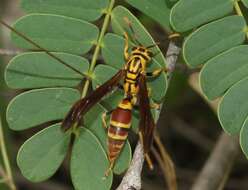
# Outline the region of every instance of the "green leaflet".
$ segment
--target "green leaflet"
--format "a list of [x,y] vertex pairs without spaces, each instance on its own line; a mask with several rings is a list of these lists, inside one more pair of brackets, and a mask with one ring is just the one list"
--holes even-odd
[[56,14],[71,17],[89,21],[93,21],[98,19],[104,12],[108,5],[109,0],[75,0],[71,1],[65,0],[43,0],[39,1],[27,0],[22,0],[21,2],[21,6],[26,12],[31,13],[45,13]]
[[80,132],[79,137],[75,141],[73,147],[71,159],[71,175],[73,184],[75,189],[80,190],[109,190],[112,184],[113,175],[112,171],[108,177],[104,176],[106,170],[109,166],[109,162],[103,148],[102,148],[101,144],[97,138],[88,130],[82,127],[79,132]]
[[[45,14],[31,14],[21,18],[14,24],[14,28],[24,34],[30,38],[42,47],[50,51],[58,51],[80,55],[89,51],[97,39],[99,31],[97,27],[90,23],[80,20],[72,18],[62,16]],[[21,48],[32,49],[37,49],[28,42],[16,35],[12,33],[12,40],[17,46]]]
[[231,49],[217,56],[210,60],[206,63],[201,71],[200,78],[200,84],[203,92],[207,97],[207,98],[211,100],[223,95],[223,93],[227,90],[233,85],[238,82],[242,79],[248,76],[248,67],[247,63],[248,57],[248,45],[243,45]]
[[171,32],[171,28],[169,19],[170,17],[170,8],[168,0],[152,0],[154,1],[146,0],[126,0],[128,3],[141,11],[158,22],[162,26],[168,31]]
[[17,163],[23,175],[28,179],[33,182],[40,182],[45,180],[49,178],[56,172],[58,168],[61,164],[65,157],[69,146],[70,139],[70,135],[62,132],[60,128],[60,124],[56,124],[41,131],[32,137],[23,144],[18,153],[17,159]]
[[234,1],[230,0],[181,0],[172,8],[171,13],[170,22],[172,26],[176,31],[181,32],[185,32],[187,31],[195,28],[210,21],[217,20],[215,19],[221,18],[227,15],[233,11],[233,7]]
[[183,53],[184,59],[189,66],[194,67],[199,66],[197,65],[204,64],[208,60],[213,57],[224,51],[243,43],[245,39],[245,32],[246,24],[244,18],[240,16],[230,16],[219,20],[206,25],[200,28],[191,34],[186,40],[183,47]]
[[[5,71],[5,80],[8,86],[12,88],[17,89],[49,87],[54,87],[58,86],[65,87],[74,87],[78,85],[82,81],[83,77],[74,71],[67,67],[63,65],[59,62],[45,53],[37,52],[30,53],[24,53],[17,56],[12,59],[8,65]],[[88,60],[85,59],[79,56],[63,53],[53,53],[58,57],[67,63],[71,66],[82,72],[87,73],[89,66]]]
[[80,94],[78,90],[73,89],[69,88],[43,88],[45,89],[32,90],[21,94],[15,97],[10,103],[7,110],[6,117],[10,128],[14,130],[22,130],[27,129],[46,122],[54,120],[63,119],[65,115],[69,110],[74,102],[76,102],[80,98]]
[[244,122],[248,115],[248,104],[247,100],[248,88],[247,89],[248,83],[248,78],[245,78],[230,88],[224,96],[219,106],[218,111],[218,116],[222,126],[225,131],[230,134],[235,134],[239,133],[242,127]]

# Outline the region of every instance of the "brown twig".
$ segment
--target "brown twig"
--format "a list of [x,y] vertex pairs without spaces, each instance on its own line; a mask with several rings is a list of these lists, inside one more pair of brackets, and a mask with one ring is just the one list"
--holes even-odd
[[[140,143],[139,141],[137,145],[138,146],[136,146],[132,161],[130,166],[117,190],[129,190],[133,188],[137,189],[135,190],[140,190],[141,188],[141,172],[143,167],[144,159],[143,148]],[[181,49],[172,41],[171,41],[169,45],[168,50],[166,56],[167,64],[166,66],[168,70],[168,76],[170,77],[175,68],[176,62]],[[159,116],[160,112],[162,108],[162,104],[160,110],[158,110],[156,115]],[[155,120],[157,119],[159,118],[155,118]]]
[[163,172],[164,178],[167,183],[168,187],[169,190],[177,190],[177,186],[176,173],[173,161],[172,160],[161,141],[157,131],[156,131],[154,135],[154,141],[157,146],[159,150],[159,152],[157,152],[155,148],[152,148],[152,152],[156,158]]

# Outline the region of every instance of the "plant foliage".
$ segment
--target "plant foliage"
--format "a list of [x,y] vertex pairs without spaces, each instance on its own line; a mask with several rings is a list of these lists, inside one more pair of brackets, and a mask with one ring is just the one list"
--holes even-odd
[[184,42],[183,49],[183,56],[186,63],[192,67],[198,67],[203,65],[200,75],[200,82],[201,88],[205,96],[210,100],[222,97],[219,104],[218,113],[219,120],[223,128],[227,133],[232,135],[236,134],[240,134],[240,144],[246,156],[248,157],[248,138],[247,127],[248,105],[246,99],[248,89],[247,74],[247,58],[248,46],[244,44],[247,37],[247,26],[245,18],[242,13],[241,5],[242,3],[247,7],[248,3],[247,0],[243,0],[240,2],[235,0],[231,1],[221,0],[180,0],[172,9],[170,19],[173,29],[184,34],[190,31]]
[[[64,1],[58,0],[44,0],[40,1],[22,0],[20,5],[28,14],[22,17],[14,24],[14,28],[54,54],[67,63],[91,78],[93,89],[107,80],[117,72],[124,64],[123,52],[124,46],[123,32],[125,31],[132,35],[125,18],[130,20],[139,41],[145,45],[150,45],[155,43],[150,35],[136,17],[123,6],[112,7],[114,0],[100,0],[92,1],[86,0]],[[10,128],[14,130],[22,130],[34,127],[49,122],[55,123],[44,129],[25,142],[19,151],[17,161],[23,175],[28,179],[34,182],[40,182],[46,180],[55,173],[63,161],[68,151],[71,134],[61,132],[59,121],[63,119],[73,103],[80,99],[82,93],[77,89],[85,78],[60,63],[43,52],[39,52],[35,47],[17,35],[12,32],[11,36],[12,40],[18,47],[37,51],[23,53],[13,58],[5,71],[5,80],[10,88],[27,90],[14,98],[8,106],[7,117]],[[103,104],[98,104],[85,115],[83,125],[78,129],[72,148],[70,170],[73,184],[76,190],[94,189],[109,190],[112,184],[113,176],[112,172],[107,178],[103,176],[109,164],[106,152],[107,148],[106,142],[107,136],[106,132],[101,125],[101,113],[116,107],[123,94],[119,89],[103,98]],[[161,102],[165,95],[167,88],[167,77],[164,73],[155,80],[150,80],[148,84],[152,91],[151,95],[152,101]],[[128,168],[131,158],[131,149],[129,143],[127,142],[114,168],[113,173],[120,174]],[[163,0],[158,1],[165,9],[164,15],[157,14],[152,17],[169,31],[169,9]],[[105,64],[99,64],[95,67],[93,60],[87,60],[84,56],[92,49],[94,56],[99,56],[95,47],[100,47]],[[159,48],[155,46],[154,51],[159,53],[149,66],[148,70],[165,66],[165,59]],[[114,33],[106,33],[106,26],[99,28],[90,22],[97,20],[102,17],[105,24],[111,24]],[[162,7],[152,5],[147,1],[144,3],[151,7],[151,11],[145,11],[149,16],[153,12],[162,11]],[[134,110],[133,130],[137,132],[138,114]],[[135,1],[136,6],[140,6],[142,1]],[[107,22],[110,16],[111,22]],[[163,20],[166,15],[166,21]]]

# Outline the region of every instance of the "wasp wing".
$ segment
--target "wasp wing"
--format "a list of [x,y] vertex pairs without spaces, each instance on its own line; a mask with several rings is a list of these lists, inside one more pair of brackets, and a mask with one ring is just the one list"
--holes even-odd
[[81,99],[74,104],[64,119],[61,126],[62,128],[62,130],[67,131],[70,127],[71,129],[72,125],[77,124],[81,119],[87,112],[90,108],[94,106],[96,103],[100,101],[102,97],[113,90],[118,84],[123,77],[125,73],[125,70],[121,70],[113,76],[113,77],[97,88],[97,89],[87,96],[85,98]]
[[141,74],[139,78],[138,84],[139,86],[138,99],[139,97],[139,108],[140,114],[139,129],[143,138],[143,142],[144,152],[145,154],[149,152],[151,146],[153,141],[153,134],[155,126],[155,125],[152,114],[151,114],[149,97],[148,96],[148,92],[146,80],[146,76],[143,74]]

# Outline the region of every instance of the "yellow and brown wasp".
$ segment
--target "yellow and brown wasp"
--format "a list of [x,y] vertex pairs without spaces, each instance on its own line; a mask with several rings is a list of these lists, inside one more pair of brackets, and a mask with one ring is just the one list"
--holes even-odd
[[[144,153],[149,164],[150,160],[148,154],[153,138],[153,133],[155,125],[151,112],[148,89],[146,80],[147,76],[152,77],[156,77],[166,69],[161,68],[148,73],[146,70],[147,66],[151,61],[154,56],[153,52],[150,50],[157,44],[153,44],[149,46],[143,46],[134,36],[132,40],[136,44],[129,54],[129,38],[126,32],[124,34],[125,39],[124,56],[125,63],[121,69],[110,79],[100,86],[86,97],[79,100],[73,105],[63,121],[61,127],[64,132],[78,125],[82,120],[85,114],[107,94],[120,85],[120,82],[124,92],[124,96],[116,108],[110,112],[111,114],[110,125],[108,128],[108,137],[107,143],[108,147],[108,156],[110,164],[109,168],[106,172],[106,176],[113,167],[115,162],[118,157],[128,136],[128,132],[131,126],[132,110],[134,106],[138,105],[140,114],[139,125],[139,135],[144,149]],[[81,72],[72,67],[52,53],[43,48],[23,34],[17,31],[3,21],[0,20],[1,25],[2,24],[21,37],[39,49],[58,61],[76,72],[81,74]],[[108,127],[105,121],[106,113],[102,116],[104,127]],[[133,30],[130,24],[129,25],[132,32]]]

